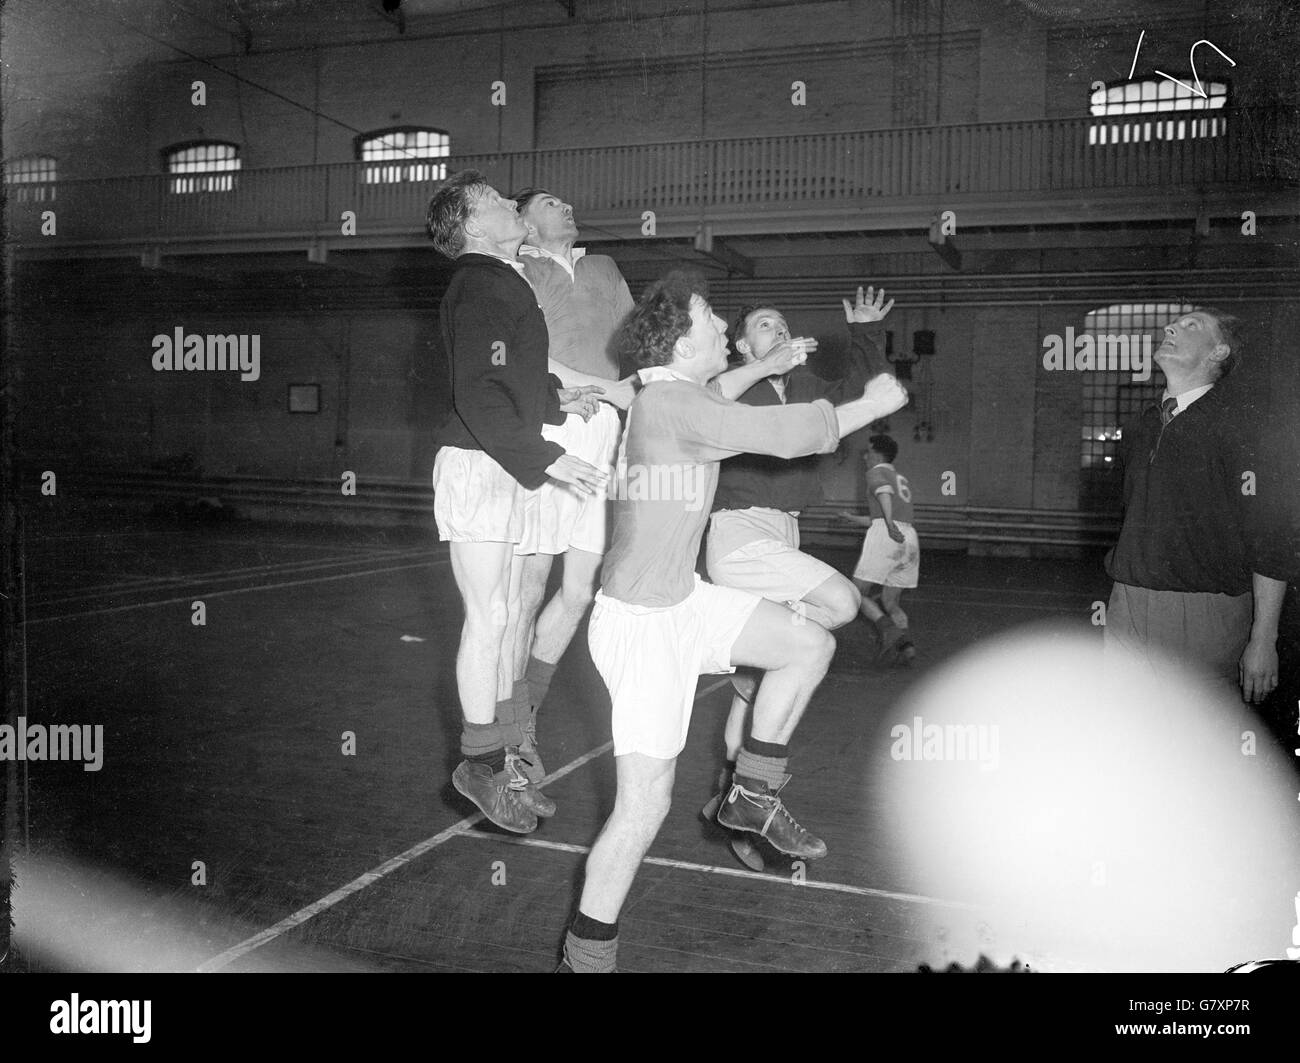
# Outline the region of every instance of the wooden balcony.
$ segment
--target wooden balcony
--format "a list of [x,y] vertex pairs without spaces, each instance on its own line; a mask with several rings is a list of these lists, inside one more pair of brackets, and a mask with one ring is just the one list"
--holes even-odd
[[[1194,217],[1198,211],[1293,215],[1299,124],[1294,109],[1274,108],[920,127],[760,138],[696,140],[448,158],[449,169],[479,168],[503,192],[530,185],[548,186],[574,203],[580,222],[618,239],[641,237],[643,211],[655,211],[657,236],[689,236],[705,220],[720,234],[913,229],[928,226],[941,210],[955,210],[962,225],[1018,225]],[[341,248],[428,246],[421,221],[434,182],[378,181],[375,164],[351,162],[235,172],[222,191],[175,191],[174,178],[160,174],[62,181],[49,185],[10,186],[7,206],[9,242],[25,257],[123,253],[123,249],[159,249],[163,252],[303,249],[328,243]],[[42,213],[56,212],[57,236],[41,236]],[[355,211],[357,236],[340,235],[344,211]],[[1189,135],[1175,138],[1175,122]]]

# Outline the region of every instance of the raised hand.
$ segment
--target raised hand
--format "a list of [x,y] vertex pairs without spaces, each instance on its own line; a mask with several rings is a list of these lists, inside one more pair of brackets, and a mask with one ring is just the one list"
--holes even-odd
[[872,287],[864,288],[859,285],[856,295],[856,302],[851,304],[849,298],[841,299],[848,323],[866,323],[882,320],[893,308],[895,300],[891,298],[887,303],[883,302],[885,294],[883,288],[878,291]]
[[603,488],[608,479],[608,473],[601,470],[581,459],[566,453],[545,470],[550,477],[560,482],[572,485],[583,494],[594,495]]

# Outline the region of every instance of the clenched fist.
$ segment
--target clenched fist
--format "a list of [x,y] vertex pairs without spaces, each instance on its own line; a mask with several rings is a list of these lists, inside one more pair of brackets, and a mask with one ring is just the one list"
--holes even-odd
[[863,398],[871,406],[874,413],[873,420],[880,419],[903,408],[908,400],[908,394],[895,377],[888,374],[880,374],[869,381],[864,389]]

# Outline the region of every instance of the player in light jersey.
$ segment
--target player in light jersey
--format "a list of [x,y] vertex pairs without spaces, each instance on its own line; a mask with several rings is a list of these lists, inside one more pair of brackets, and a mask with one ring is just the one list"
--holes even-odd
[[[533,784],[520,792],[539,817],[555,813],[555,803],[537,788],[547,774],[537,747],[537,712],[546,698],[552,677],[594,596],[607,543],[605,495],[586,495],[560,482],[548,481],[526,495],[524,526],[512,574],[510,622],[506,634],[513,684],[502,674],[498,690],[511,692],[497,704],[507,748],[507,768]],[[601,470],[611,469],[621,429],[617,409],[627,409],[635,392],[633,377],[620,380],[617,354],[611,349],[611,339],[634,304],[626,283],[613,259],[573,246],[579,234],[572,206],[546,189],[532,188],[512,194],[528,232],[518,256],[546,322],[549,339],[549,369],[566,387],[597,386],[601,405],[597,414],[588,421],[570,417],[563,425],[543,426],[542,435]],[[563,557],[562,581],[549,602],[544,599],[553,559]]]
[[864,456],[870,517],[843,512],[842,518],[869,528],[852,578],[862,593],[861,612],[873,624],[878,635],[881,655],[890,655],[906,665],[915,657],[916,650],[908,635],[908,617],[899,604],[902,590],[917,587],[919,575],[919,541],[913,525],[912,494],[907,480],[892,464],[898,453],[898,444],[888,435],[873,435]]

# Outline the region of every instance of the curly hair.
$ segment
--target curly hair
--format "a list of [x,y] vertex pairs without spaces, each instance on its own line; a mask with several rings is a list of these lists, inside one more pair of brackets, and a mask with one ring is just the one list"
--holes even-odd
[[689,333],[692,326],[689,306],[694,295],[707,300],[707,288],[702,276],[693,272],[675,269],[649,286],[625,321],[619,333],[618,350],[624,367],[635,369],[666,365],[672,362],[676,341]]
[[430,200],[426,213],[426,228],[437,250],[453,260],[463,252],[465,241],[464,227],[477,200],[487,193],[489,187],[483,173],[468,168],[453,175],[436,191]]

